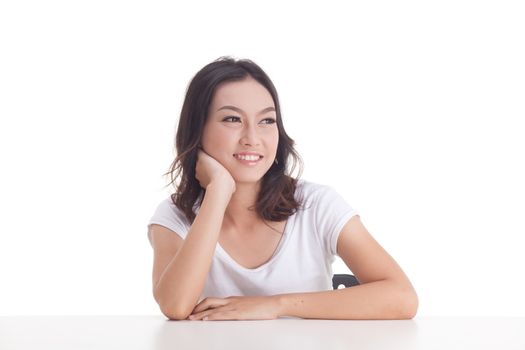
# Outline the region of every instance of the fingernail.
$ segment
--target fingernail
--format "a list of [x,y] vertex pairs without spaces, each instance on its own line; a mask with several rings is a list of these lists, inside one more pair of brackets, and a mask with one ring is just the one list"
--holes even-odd
[[208,319],[208,317],[207,316],[202,319],[205,321],[209,320]]

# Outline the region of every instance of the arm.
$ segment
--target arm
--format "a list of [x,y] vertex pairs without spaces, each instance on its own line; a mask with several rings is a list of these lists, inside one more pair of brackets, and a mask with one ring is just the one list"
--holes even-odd
[[417,309],[417,298],[413,292],[401,289],[397,281],[384,280],[332,291],[283,294],[278,295],[279,301],[279,316],[291,316],[303,318],[322,319],[409,319],[414,317]]
[[358,279],[362,285],[337,290],[318,292],[282,294],[276,296],[279,304],[279,316],[291,316],[305,318],[334,319],[409,319],[415,316],[418,306],[418,297],[410,281],[395,261],[374,239],[368,232],[361,222],[360,218],[357,214],[349,220],[342,230],[338,238],[337,249],[338,254]]
[[337,252],[358,279],[362,285],[330,291],[299,293],[292,293],[258,297],[244,297],[234,296],[226,298],[206,298],[195,308],[190,319],[195,320],[219,320],[272,319],[281,316],[291,316],[303,318],[332,319],[409,319],[415,316],[418,306],[418,299],[415,291],[407,277],[396,262],[373,238],[361,223],[360,217],[356,215],[349,220],[340,233],[337,244]]
[[193,310],[203,289],[218,239],[225,210],[231,197],[231,191],[222,189],[214,183],[208,186],[200,209],[194,221],[182,246],[165,269],[154,288],[154,295],[163,313],[170,319],[185,319]]

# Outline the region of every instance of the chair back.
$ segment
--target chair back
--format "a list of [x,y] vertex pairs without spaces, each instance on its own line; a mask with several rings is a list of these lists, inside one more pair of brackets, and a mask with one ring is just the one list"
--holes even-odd
[[344,285],[344,288],[355,286],[360,284],[356,277],[352,275],[348,274],[334,274],[332,279],[333,289],[339,289],[339,285]]

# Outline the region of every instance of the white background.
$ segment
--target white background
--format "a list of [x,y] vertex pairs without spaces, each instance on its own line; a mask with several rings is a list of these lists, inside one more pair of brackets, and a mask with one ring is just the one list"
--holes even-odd
[[[243,1],[101,1],[4,1],[0,3],[0,216],[0,315],[53,314],[161,314],[151,294],[152,249],[146,237],[147,223],[158,203],[172,192],[163,176],[174,158],[174,134],[187,83],[201,67],[223,55],[252,59],[266,71],[278,89],[285,127],[305,162],[304,179],[333,186],[359,211],[364,225],[402,267],[415,286],[421,300],[418,315],[525,315],[524,251],[525,107],[525,11],[522,1],[472,1],[296,2],[268,1],[250,5]],[[338,259],[333,272],[349,272],[343,262]]]

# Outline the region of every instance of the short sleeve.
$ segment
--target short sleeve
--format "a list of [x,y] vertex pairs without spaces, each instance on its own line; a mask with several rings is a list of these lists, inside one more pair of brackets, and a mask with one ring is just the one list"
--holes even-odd
[[337,254],[337,240],[342,229],[351,217],[359,214],[357,210],[352,207],[336,190],[329,186],[324,185],[316,192],[314,208],[314,215],[316,228],[326,252],[333,256]]
[[157,207],[147,226],[148,226],[148,239],[152,245],[151,238],[149,232],[149,226],[152,224],[157,224],[165,227],[177,233],[181,238],[185,239],[186,236],[189,229],[188,221],[183,212],[172,203],[171,197],[169,197],[162,201]]

